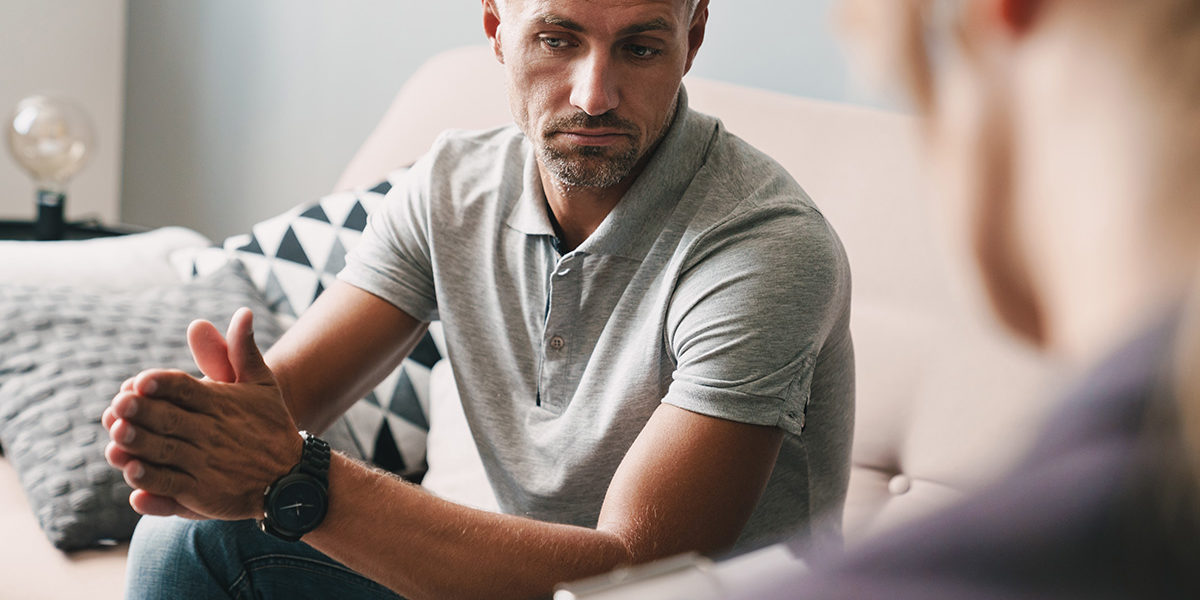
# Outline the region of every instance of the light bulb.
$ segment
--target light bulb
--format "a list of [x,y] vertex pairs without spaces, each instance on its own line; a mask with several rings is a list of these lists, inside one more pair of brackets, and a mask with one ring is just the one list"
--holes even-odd
[[18,103],[8,130],[8,146],[15,160],[33,179],[37,190],[38,220],[37,226],[39,239],[60,239],[63,231],[63,215],[67,182],[85,165],[94,142],[94,134],[90,120],[80,107],[69,100],[42,95],[36,95],[23,99]]

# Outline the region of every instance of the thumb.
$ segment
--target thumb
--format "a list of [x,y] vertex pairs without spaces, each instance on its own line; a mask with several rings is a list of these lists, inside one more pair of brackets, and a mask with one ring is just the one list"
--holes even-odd
[[272,380],[273,376],[270,370],[266,365],[254,340],[253,331],[253,314],[250,309],[242,307],[233,316],[226,336],[228,343],[228,361],[232,366],[236,382],[241,383],[260,382]]
[[228,348],[225,340],[220,333],[212,323],[204,320],[192,321],[187,330],[187,339],[196,365],[205,376],[214,381],[225,383],[231,383],[235,381],[236,375],[229,360]]

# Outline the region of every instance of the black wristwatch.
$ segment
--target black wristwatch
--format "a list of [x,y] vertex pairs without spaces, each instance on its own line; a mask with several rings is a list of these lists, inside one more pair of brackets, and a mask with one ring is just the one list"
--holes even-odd
[[329,445],[324,441],[302,430],[304,441],[301,461],[287,474],[268,486],[264,494],[264,518],[259,521],[260,528],[267,533],[287,541],[296,541],[319,526],[326,514],[328,507],[328,474],[331,453]]

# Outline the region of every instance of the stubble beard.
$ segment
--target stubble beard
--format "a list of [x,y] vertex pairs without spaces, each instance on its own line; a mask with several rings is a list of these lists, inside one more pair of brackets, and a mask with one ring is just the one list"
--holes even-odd
[[623,149],[610,153],[610,148],[585,146],[564,151],[544,142],[541,154],[542,162],[553,177],[564,186],[572,188],[598,188],[603,189],[617,186],[629,176],[640,157],[637,147],[631,142]]
[[[611,113],[597,116],[580,113],[571,117],[557,120],[547,125],[542,136],[538,154],[543,165],[560,184],[568,188],[588,188],[605,189],[618,186],[627,179],[645,155],[636,142],[637,126]],[[588,146],[575,147],[565,150],[555,147],[551,142],[554,132],[574,127],[598,128],[605,127],[616,128],[628,133],[630,137],[629,143],[619,148]],[[655,132],[655,140],[647,149],[655,149],[673,121],[677,106],[673,106],[659,131]]]

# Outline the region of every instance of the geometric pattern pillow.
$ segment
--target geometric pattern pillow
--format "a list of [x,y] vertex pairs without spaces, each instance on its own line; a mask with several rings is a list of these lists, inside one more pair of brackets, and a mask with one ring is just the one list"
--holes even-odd
[[107,464],[102,451],[109,439],[100,422],[101,415],[125,379],[147,368],[177,368],[199,375],[186,342],[185,332],[191,320],[204,317],[223,329],[239,306],[255,309],[256,342],[266,348],[283,330],[267,311],[261,296],[237,262],[205,278],[133,291],[112,292],[0,283],[0,442],[13,465],[43,531],[57,548],[71,550],[103,544],[105,540],[128,540],[139,517],[128,504],[130,491],[120,472]]
[[[288,324],[305,311],[321,293],[331,285],[345,264],[345,256],[359,242],[369,214],[381,204],[392,183],[407,171],[403,169],[393,172],[385,181],[369,189],[337,193],[295,207],[282,214],[253,225],[250,233],[228,237],[219,248],[192,249],[183,264],[191,276],[202,276],[233,259],[241,261],[278,319]],[[442,356],[433,334],[427,334],[409,357],[366,396],[351,407],[328,436],[344,440],[353,447],[342,449],[411,480],[418,480],[426,469],[425,450],[428,427],[428,372]],[[435,334],[440,328],[430,327]]]

